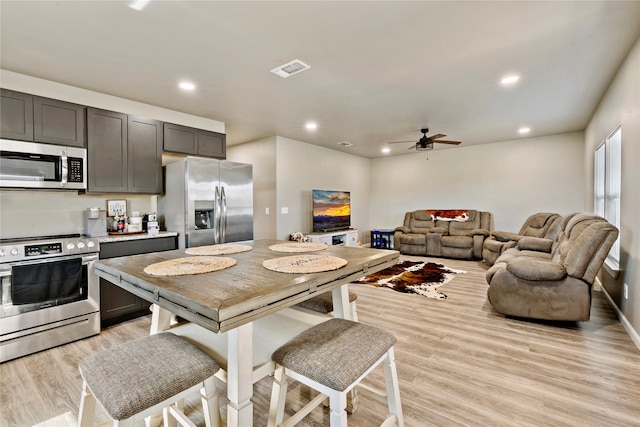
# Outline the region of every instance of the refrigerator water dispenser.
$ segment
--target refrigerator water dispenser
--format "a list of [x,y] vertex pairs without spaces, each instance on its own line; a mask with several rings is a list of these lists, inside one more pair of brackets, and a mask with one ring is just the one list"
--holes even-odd
[[208,200],[204,201],[200,200],[196,200],[194,204],[194,216],[195,220],[194,222],[196,230],[205,229],[210,229],[214,228],[214,200]]

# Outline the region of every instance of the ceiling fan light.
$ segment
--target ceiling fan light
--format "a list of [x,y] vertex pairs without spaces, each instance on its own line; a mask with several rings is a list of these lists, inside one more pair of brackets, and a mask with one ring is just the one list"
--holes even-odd
[[428,141],[430,142],[422,143],[420,142],[416,143],[416,150],[419,151],[425,151],[432,150],[434,147],[433,141]]

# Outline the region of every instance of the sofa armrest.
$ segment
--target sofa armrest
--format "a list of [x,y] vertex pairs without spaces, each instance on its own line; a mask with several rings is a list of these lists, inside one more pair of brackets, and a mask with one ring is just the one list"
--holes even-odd
[[534,237],[523,237],[519,239],[517,245],[520,250],[529,250],[541,252],[550,253],[553,245],[554,241],[550,239]]
[[409,233],[411,232],[411,229],[409,227],[403,226],[399,226],[394,229],[394,232]]
[[567,272],[563,266],[552,261],[529,257],[515,257],[507,260],[507,270],[514,275],[524,280],[539,281],[558,281],[563,279],[567,276]]
[[502,242],[515,241],[519,240],[522,236],[521,236],[516,233],[504,231],[493,231],[491,234],[496,240]]
[[482,236],[487,237],[491,234],[490,233],[488,230],[482,229],[474,229],[476,230],[472,230],[470,234],[473,236],[481,235]]

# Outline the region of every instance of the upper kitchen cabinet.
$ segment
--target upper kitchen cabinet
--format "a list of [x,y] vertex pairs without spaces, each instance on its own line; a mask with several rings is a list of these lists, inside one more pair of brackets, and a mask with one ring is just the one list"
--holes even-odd
[[125,193],[158,194],[162,192],[162,122],[154,120],[135,117],[120,113],[96,109],[87,108],[88,150],[88,192],[95,193]]
[[226,136],[225,134],[188,127],[169,123],[164,123],[164,151],[168,152],[221,159],[226,159]]
[[162,158],[163,136],[163,126],[161,121],[136,117],[128,116],[128,191],[135,193],[143,193],[158,194],[162,192]]
[[37,142],[58,145],[81,147],[86,147],[85,116],[85,107],[77,104],[46,98],[9,90],[2,89],[1,94],[2,103],[0,112],[2,125],[1,134],[2,138]]
[[84,106],[67,102],[35,96],[33,105],[34,113],[34,141],[39,142],[60,145],[73,146],[82,148],[86,147],[86,133],[85,128],[86,116],[85,118],[86,110]]
[[33,96],[28,94],[2,89],[0,94],[1,98],[1,104],[0,115],[1,119],[0,136],[7,139],[14,139],[28,141],[33,141]]

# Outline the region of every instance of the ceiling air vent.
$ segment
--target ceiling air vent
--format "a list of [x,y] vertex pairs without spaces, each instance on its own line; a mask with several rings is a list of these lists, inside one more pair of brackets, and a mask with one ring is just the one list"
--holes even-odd
[[297,59],[275,68],[271,70],[271,72],[283,78],[286,78],[290,76],[301,72],[310,68],[310,66],[301,61]]

